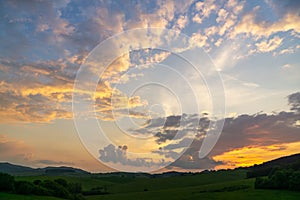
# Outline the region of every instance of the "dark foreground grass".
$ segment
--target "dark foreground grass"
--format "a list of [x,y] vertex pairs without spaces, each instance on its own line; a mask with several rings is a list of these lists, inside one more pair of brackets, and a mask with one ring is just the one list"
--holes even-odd
[[88,200],[128,200],[136,199],[151,200],[161,199],[172,200],[182,200],[199,199],[204,200],[202,199],[213,200],[299,200],[300,194],[296,192],[283,191],[256,190],[258,191],[245,191],[223,192],[217,192],[197,193],[193,193],[163,192],[162,191],[150,192],[146,194],[141,192],[137,193],[118,194],[114,195],[99,196],[92,196],[85,198]]
[[54,197],[37,196],[27,195],[18,195],[14,194],[2,193],[0,191],[0,200],[62,200],[62,199]]
[[153,191],[136,192],[116,194],[90,196],[85,199],[90,200],[96,200],[100,199],[109,200],[123,200],[140,199],[147,200],[162,199],[179,200],[200,199],[223,200],[250,200],[254,199],[263,200],[300,200],[300,193],[298,192],[285,191],[275,190],[254,190],[253,185],[254,180],[248,179],[250,180],[234,181],[226,182],[219,184],[218,183],[198,186],[180,188],[159,190]]
[[15,180],[20,181],[27,181],[32,182],[35,180],[53,180],[61,178],[66,180],[67,182],[74,183],[79,183],[82,185],[82,189],[84,190],[88,190],[94,187],[100,186],[111,185],[115,183],[113,183],[108,181],[102,180],[104,179],[97,178],[91,175],[87,175],[83,176],[21,176],[15,177]]
[[179,176],[170,177],[156,178],[139,178],[134,181],[125,184],[119,185],[112,185],[108,190],[109,192],[114,193],[140,192],[147,190],[148,191],[160,190],[174,188],[172,189],[183,188],[193,186],[224,182],[228,181],[239,180],[244,179],[246,175],[245,171],[241,170],[237,170],[235,171],[221,171],[210,173],[197,174],[193,175]]

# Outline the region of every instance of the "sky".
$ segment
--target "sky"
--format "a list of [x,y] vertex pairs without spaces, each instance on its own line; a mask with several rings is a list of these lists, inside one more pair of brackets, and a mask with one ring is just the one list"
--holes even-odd
[[155,172],[171,170],[184,171],[199,171],[207,169],[224,169],[257,164],[283,156],[299,153],[300,145],[300,2],[291,0],[240,1],[236,0],[182,1],[178,0],[118,1],[82,1],[78,0],[48,1],[11,1],[0,2],[0,161],[36,167],[55,166],[72,166],[95,172],[120,171],[136,171]]

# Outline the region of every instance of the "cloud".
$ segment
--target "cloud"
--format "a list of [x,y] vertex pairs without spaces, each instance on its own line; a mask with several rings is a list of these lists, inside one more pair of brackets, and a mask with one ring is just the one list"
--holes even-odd
[[1,87],[0,91],[1,95],[0,99],[1,121],[2,123],[11,122],[49,122],[53,120],[61,118],[69,119],[73,116],[70,111],[71,105],[70,103],[72,88],[61,88],[58,86],[52,86],[36,85],[31,88],[24,88],[24,86],[5,82],[3,81],[0,83]]
[[[144,128],[134,129],[130,129],[131,133],[138,135],[149,134],[149,131],[155,137],[158,144],[162,144],[172,140],[179,140],[189,135],[188,133],[192,133],[191,135],[203,134],[209,126],[209,119],[205,116],[200,116],[196,114],[184,114],[182,115],[174,115],[168,116],[164,118],[157,118],[149,119],[145,124]],[[169,147],[165,147],[166,149],[171,148]]]
[[[5,51],[1,50],[1,54],[8,58],[23,58],[29,59],[30,52],[34,52],[37,55],[45,54],[49,55],[50,54],[44,47],[45,43],[49,44],[48,50],[56,50],[50,53],[58,55],[63,52],[62,45],[66,45],[65,38],[71,35],[74,31],[74,27],[67,20],[62,17],[61,12],[69,3],[62,4],[58,7],[56,2],[46,2],[32,1],[28,2],[10,1],[3,4],[2,14],[4,18],[1,22],[4,28],[1,37],[6,38],[0,42],[5,46]],[[40,14],[37,17],[35,14],[38,9]]]
[[273,38],[268,40],[268,41],[265,40],[255,44],[260,52],[268,52],[273,51],[279,47],[282,43],[283,39],[277,36],[273,37]]
[[155,136],[155,137],[159,138],[155,141],[159,144],[163,143],[169,140],[171,140],[175,137],[178,132],[177,130],[165,130],[164,133],[158,132]]
[[228,1],[224,8],[219,9],[217,15],[218,13],[218,17],[216,19],[217,23],[218,21],[219,28],[218,26],[219,32],[217,33],[221,36],[223,36],[226,32],[226,36],[229,37],[232,32],[234,28],[234,27],[238,21],[238,14],[239,16],[242,12],[245,6],[245,2],[244,1],[240,1],[233,0],[229,1]]
[[290,54],[295,53],[295,52],[297,48],[291,47],[283,49],[278,52],[274,52],[273,55],[274,56],[286,54]]
[[115,163],[127,166],[142,167],[146,167],[150,168],[154,166],[162,166],[165,164],[163,159],[161,162],[156,162],[151,158],[128,158],[127,155],[127,151],[128,147],[125,145],[117,147],[111,144],[109,144],[109,145],[99,150],[99,158],[102,162],[107,163],[111,162],[117,164]]
[[212,154],[216,155],[233,149],[240,148],[253,145],[258,146],[265,146],[277,144],[282,143],[288,143],[298,141],[300,138],[297,133],[299,130],[297,127],[293,126],[298,116],[293,113],[289,112],[281,112],[276,115],[259,114],[255,115],[241,115],[235,118],[227,118],[225,122],[223,130],[220,138],[217,144],[212,152]]
[[[288,96],[289,104],[292,110],[288,112],[284,111],[271,114],[259,113],[252,115],[243,114],[225,118],[225,121],[221,136],[214,148],[207,157],[203,159],[199,159],[199,151],[208,129],[211,120],[208,116],[202,117],[195,115],[170,116],[164,119],[162,118],[152,119],[145,128],[148,132],[152,132],[159,148],[152,152],[166,159],[176,159],[182,149],[186,150],[184,154],[178,158],[175,162],[170,165],[169,169],[173,168],[180,169],[201,169],[227,167],[236,167],[244,165],[249,165],[269,159],[273,159],[280,155],[296,153],[296,148],[286,148],[289,144],[293,145],[300,141],[299,128],[298,124],[299,118],[299,111],[300,103],[299,93],[295,93]],[[255,160],[255,153],[263,151],[265,148],[266,154]],[[134,130],[140,134],[145,134],[145,129]],[[182,134],[179,138],[176,134],[187,133],[188,131],[191,135]],[[252,148],[253,154],[250,153]]]
[[[78,66],[67,61],[50,61],[28,62],[19,62],[2,59],[0,61],[2,74],[0,74],[1,82],[0,81],[1,89],[0,106],[2,119],[2,123],[22,121],[23,122],[50,122],[56,119],[72,119],[71,105],[73,90],[73,84]],[[96,111],[99,112],[99,117],[108,120],[114,120],[111,112],[114,108],[117,117],[126,115],[125,109],[145,105],[146,102],[142,100],[137,96],[129,97],[119,91],[112,88],[110,84],[120,80],[120,73],[127,70],[130,64],[129,56],[125,56],[121,57],[111,64],[103,76],[103,81],[98,84],[96,92],[94,96]],[[155,53],[154,58],[158,60],[163,59],[164,55]],[[141,117],[141,115],[135,115],[132,111],[130,116],[136,116]],[[86,91],[77,91],[84,93]],[[114,99],[112,100],[112,95]]]
[[191,37],[191,41],[189,42],[193,45],[191,46],[200,47],[204,47],[208,45],[207,41],[208,39],[208,38],[205,34],[197,33],[193,33]]
[[173,167],[181,169],[192,170],[199,170],[197,171],[208,169],[212,169],[217,168],[215,167],[223,164],[223,162],[221,161],[217,161],[211,158],[207,157],[200,159],[199,159],[198,155],[192,156],[185,154],[177,160],[168,167],[172,170]]
[[291,110],[298,112],[300,112],[300,92],[298,92],[296,93],[290,94],[288,97],[288,102],[291,107]]
[[227,8],[232,10],[235,15],[236,15],[240,14],[243,10],[244,9],[245,1],[231,0],[229,0],[226,5]]
[[14,163],[23,162],[29,164],[31,159],[32,159],[34,150],[29,146],[22,141],[13,139],[8,137],[4,135],[0,135],[0,160],[3,161],[13,162]]
[[159,63],[165,60],[171,53],[163,50],[154,49],[148,48],[150,49],[144,49],[131,51],[129,55],[130,57],[130,61],[132,65],[136,65],[138,67],[136,68],[143,69],[149,67],[149,64],[152,64]]
[[282,69],[288,69],[292,67],[290,64],[284,64],[282,67]]
[[178,30],[180,30],[184,29],[188,22],[188,17],[184,15],[180,15],[177,20],[176,24],[174,28]]
[[[158,1],[154,3],[142,3],[126,5],[109,2],[97,2],[93,5],[68,2],[61,3],[32,1],[27,4],[16,1],[11,1],[3,4],[3,18],[1,22],[3,26],[1,37],[6,39],[1,40],[1,73],[1,84],[6,86],[2,90],[1,102],[9,106],[2,111],[3,115],[8,115],[2,122],[22,121],[27,122],[49,122],[61,118],[68,119],[72,117],[70,108],[73,85],[77,70],[88,54],[98,43],[115,34],[131,28],[139,28],[151,26],[165,28],[174,24],[181,30],[188,24],[187,10],[193,1]],[[136,64],[130,55],[138,53],[134,52],[120,57],[112,63],[103,75],[103,81],[99,85],[96,95],[96,110],[104,112],[98,116],[106,120],[112,120],[112,106],[110,102],[112,94],[112,84],[120,81],[120,75]],[[157,52],[151,51],[148,56],[142,55],[147,60],[138,60],[144,63],[155,62],[160,62],[169,56],[169,52]],[[123,101],[114,105],[118,111],[117,115],[122,116],[126,114],[123,104],[132,100],[124,95]],[[76,10],[76,15],[65,15],[71,10]],[[146,102],[142,101],[134,101],[138,107]],[[131,116],[144,117],[137,113],[131,112]],[[128,81],[129,77],[124,76],[122,84]],[[15,99],[8,104],[10,98]],[[41,14],[36,15],[38,9]],[[133,104],[129,103],[132,109]],[[132,41],[132,37],[127,40]],[[137,99],[139,97],[131,97]]]
[[[31,117],[17,117],[23,113],[35,112],[33,119],[40,121],[50,121],[56,118],[70,118],[70,99],[72,92],[71,88],[79,66],[92,48],[100,42],[116,33],[119,33],[130,28],[155,26],[165,28],[177,26],[182,30],[187,30],[193,17],[197,15],[202,20],[216,20],[217,24],[204,24],[201,29],[190,32],[192,38],[188,45],[178,51],[182,51],[196,47],[204,47],[209,49],[214,45],[220,48],[211,52],[219,70],[233,67],[246,54],[249,49],[243,49],[248,41],[237,38],[233,43],[226,38],[239,27],[245,18],[249,15],[250,24],[266,25],[270,25],[278,23],[289,16],[294,16],[299,5],[289,1],[283,5],[288,9],[283,12],[278,11],[278,20],[266,21],[257,8],[248,13],[245,1],[228,1],[223,6],[215,1],[201,2],[183,1],[160,1],[149,3],[131,3],[127,5],[108,2],[96,2],[94,6],[75,2],[67,2],[60,4],[53,2],[40,2],[34,1],[26,4],[16,1],[4,4],[3,15],[5,16],[2,22],[5,26],[3,40],[4,45],[0,68],[3,73],[0,77],[4,84],[9,85],[3,93],[3,102],[8,103],[7,99],[13,97],[18,100],[12,103],[8,108],[12,114],[10,118],[14,116],[18,120]],[[144,52],[135,52],[124,55],[115,60],[103,76],[107,82],[100,83],[96,97],[96,105],[98,112],[103,111],[103,119],[112,119],[111,114],[112,106],[110,102],[112,83],[118,82],[120,77],[136,63],[162,62],[170,55],[166,52],[156,52],[148,50]],[[274,51],[283,41],[281,37],[271,35],[271,37],[262,38],[255,44],[260,52]],[[34,105],[37,101],[39,95],[38,107],[45,107],[45,114],[50,117],[42,117],[43,113],[38,113]],[[120,95],[124,99],[119,103],[123,105],[131,99],[125,95]],[[123,116],[125,112],[124,106],[119,106],[119,115]],[[282,5],[276,1],[271,3],[275,10]],[[76,10],[77,16],[66,15],[71,10]],[[297,33],[296,23],[291,25],[293,33]],[[125,83],[131,78],[125,75],[122,81]],[[140,102],[136,102],[137,107],[146,102],[141,99]],[[35,10],[41,10],[42,16],[37,16]],[[128,42],[122,40],[119,45]],[[129,7],[133,12],[127,12]],[[152,44],[156,44],[162,41],[156,41]],[[19,59],[12,59],[17,55]],[[171,35],[168,39],[174,39]],[[13,43],[17,38],[17,44]],[[238,22],[240,16],[242,21]],[[132,58],[136,55],[137,59]]]
[[245,43],[245,39],[237,38],[233,41],[229,41],[223,42],[221,46],[211,54],[212,57],[217,70],[221,71],[225,71],[232,68],[243,58],[247,56],[248,47],[244,45]]
[[[290,154],[297,153],[296,148],[291,148],[284,151],[281,147],[286,147],[300,141],[299,130],[299,126],[294,125],[299,118],[299,114],[295,114],[290,112],[282,112],[275,115],[260,114],[256,115],[241,115],[234,118],[226,118],[222,134],[214,148],[208,156],[208,157],[203,160],[199,159],[199,150],[203,140],[203,137],[196,137],[190,146],[185,146],[187,149],[185,153],[174,163],[171,165],[185,169],[197,169],[205,169],[205,167],[210,166],[210,168],[221,168],[225,166],[230,168],[242,166],[242,164],[247,166],[267,160],[273,159],[283,154],[287,155]],[[266,148],[265,156],[261,156],[261,158],[254,159],[256,154],[255,149],[262,150]],[[183,148],[185,137],[183,139],[179,141],[177,148]],[[171,149],[175,151],[176,147],[173,145]],[[252,152],[251,151],[252,146],[254,148]],[[169,155],[170,151],[165,153]],[[249,152],[245,150],[249,148]],[[276,150],[276,154],[272,152]],[[244,157],[239,159],[239,156]]]
[[35,160],[34,162],[38,164],[47,165],[45,166],[54,165],[68,165],[66,166],[74,165],[74,163],[72,162],[56,161],[54,160],[43,159],[41,160]]
[[268,37],[273,34],[275,33],[288,31],[293,30],[296,32],[300,32],[300,16],[296,13],[292,12],[288,12],[281,15],[277,21],[271,22],[265,21],[258,18],[262,15],[257,14],[260,8],[261,7],[257,6],[251,11],[243,15],[240,21],[236,26],[234,30],[235,35],[242,33],[244,33],[248,35],[257,36],[262,37],[260,36]]
[[37,156],[38,153],[35,148],[31,146],[24,142],[24,141],[12,138],[2,134],[1,136],[0,134],[0,159],[1,161],[5,161],[13,163],[21,163],[27,165],[36,166],[41,167],[39,166],[60,165],[76,165],[72,162],[60,161],[48,159],[38,159]]
[[248,146],[241,148],[232,150],[213,157],[214,160],[217,160],[223,162],[223,165],[221,165],[217,166],[217,169],[231,168],[251,166],[255,164],[260,164],[266,161],[281,157],[283,156],[287,156],[298,152],[298,150],[300,147],[300,142],[292,142],[290,143],[285,143],[273,145],[265,146]]
[[197,23],[200,24],[201,24],[203,20],[202,19],[199,13],[198,13],[194,15],[192,19],[192,21]]
[[203,2],[200,1],[195,4],[195,10],[199,12],[202,18],[208,18],[212,12],[216,10],[217,9],[217,5],[214,0],[209,0],[211,1]]
[[299,13],[300,9],[300,3],[298,1],[288,0],[284,1],[276,0],[269,0],[271,1],[266,1],[275,11],[278,15],[282,15],[288,13],[295,13],[295,14]]

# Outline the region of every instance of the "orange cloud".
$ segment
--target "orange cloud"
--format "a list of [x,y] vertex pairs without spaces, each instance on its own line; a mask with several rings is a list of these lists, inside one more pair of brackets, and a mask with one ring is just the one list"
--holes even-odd
[[21,122],[49,122],[61,118],[68,119],[72,118],[71,107],[72,89],[71,85],[66,84],[65,86],[51,86],[37,85],[34,87],[23,85],[12,84],[1,81],[1,87],[0,91],[1,97],[0,117],[2,123]]
[[33,149],[27,145],[22,141],[16,140],[8,137],[4,135],[0,135],[0,159],[1,161],[16,162],[21,162],[19,161],[28,162],[33,156]]
[[293,143],[273,144],[275,145],[263,146],[248,146],[238,149],[234,149],[232,150],[213,157],[214,160],[223,162],[225,164],[217,166],[217,169],[242,167],[251,166],[255,164],[260,164],[267,161],[281,157],[285,155],[289,155],[297,153],[299,153],[300,146],[300,142],[291,142]]
[[275,36],[275,37],[267,41],[265,40],[255,44],[260,52],[267,52],[272,51],[278,48],[281,44],[283,40],[283,39],[277,36]]
[[[4,65],[0,65],[1,69],[7,69],[9,74],[14,74],[20,78],[19,82],[1,81],[0,84],[1,103],[0,110],[1,123],[24,122],[30,122],[47,123],[57,119],[72,119],[72,96],[74,92],[84,95],[87,98],[95,102],[97,112],[106,111],[103,115],[105,119],[113,119],[111,113],[112,109],[119,110],[144,105],[144,102],[138,97],[128,97],[120,92],[111,87],[111,83],[117,83],[120,79],[120,74],[125,71],[130,67],[130,61],[129,54],[126,54],[114,61],[105,71],[101,78],[105,80],[99,83],[95,92],[83,90],[85,89],[74,91],[73,80],[69,77],[61,72],[54,72],[50,68],[42,66],[57,66],[62,70],[66,67],[64,62],[51,62],[28,64],[21,65],[22,72],[17,71],[13,71],[13,69]],[[113,95],[120,97],[121,100],[117,101],[113,108],[111,104],[111,99]],[[95,73],[94,70],[102,63],[92,63],[92,67],[90,69],[91,73]],[[42,79],[49,79],[50,83],[44,83]],[[126,115],[123,110],[121,115]],[[125,79],[120,83],[126,83]],[[110,117],[106,116],[110,112]],[[100,117],[101,113],[97,115]]]

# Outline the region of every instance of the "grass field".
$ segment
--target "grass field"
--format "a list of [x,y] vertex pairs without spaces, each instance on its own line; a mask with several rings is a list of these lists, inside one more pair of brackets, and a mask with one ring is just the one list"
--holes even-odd
[[120,193],[135,192],[144,191],[144,189],[151,190],[159,190],[173,188],[179,188],[198,185],[202,185],[244,179],[246,176],[246,172],[243,170],[236,170],[232,171],[219,171],[212,173],[207,173],[181,176],[163,177],[152,178],[141,176],[134,177],[130,176],[103,176],[97,175],[75,176],[27,176],[14,177],[18,180],[24,180],[32,182],[37,179],[42,180],[49,179],[53,180],[59,178],[63,178],[70,182],[78,182],[82,184],[84,190],[88,190],[94,187],[99,186],[106,186],[108,192],[113,193]]
[[207,184],[196,186],[190,186],[179,188],[172,188],[159,190],[139,192],[124,193],[105,195],[90,196],[85,199],[90,200],[95,200],[102,199],[109,200],[146,199],[144,200],[153,199],[167,199],[174,200],[203,199],[230,200],[234,199],[237,200],[241,199],[248,200],[256,199],[269,200],[278,199],[287,200],[299,200],[300,196],[299,192],[282,191],[274,190],[255,190],[253,186],[254,186],[254,179],[246,179],[248,180],[230,181],[221,183]]
[[62,200],[62,199],[54,197],[37,196],[28,195],[24,196],[26,195],[18,195],[14,194],[2,193],[0,191],[0,199],[3,200]]
[[[110,194],[102,195],[84,196],[88,200],[104,199],[109,200],[144,199],[200,199],[237,199],[262,199],[266,200],[269,199],[296,200],[300,199],[300,193],[280,190],[260,190],[254,189],[254,183],[255,179],[246,179],[246,170],[233,170],[231,171],[221,171],[197,174],[188,174],[180,176],[162,177],[153,177],[124,175],[94,175],[72,176],[40,176],[14,177],[18,180],[22,180],[33,181],[37,179],[41,180],[63,178],[69,182],[77,182],[82,184],[83,190],[86,191],[96,187],[105,187]],[[46,197],[26,196],[8,194],[0,193],[0,199],[17,199],[26,199],[58,200],[59,198]]]

